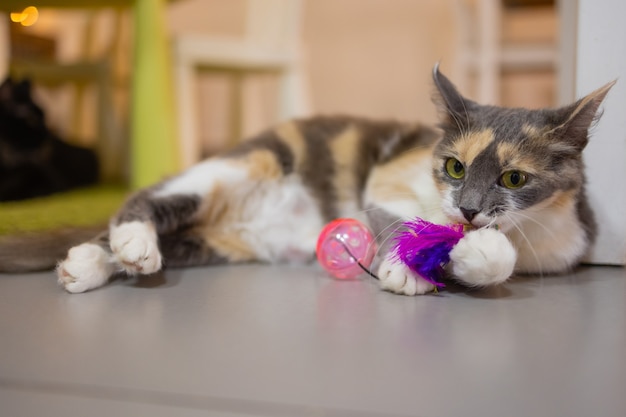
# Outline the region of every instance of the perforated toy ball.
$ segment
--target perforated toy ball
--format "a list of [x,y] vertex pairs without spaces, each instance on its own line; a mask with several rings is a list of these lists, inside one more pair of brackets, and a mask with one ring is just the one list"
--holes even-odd
[[354,219],[342,218],[333,221],[326,225],[319,236],[316,249],[317,259],[324,269],[336,278],[349,279],[356,277],[370,268],[377,249],[374,237],[367,226]]

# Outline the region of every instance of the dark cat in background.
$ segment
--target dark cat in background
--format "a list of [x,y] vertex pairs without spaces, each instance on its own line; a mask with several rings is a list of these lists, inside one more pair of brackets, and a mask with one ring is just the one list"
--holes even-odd
[[95,183],[98,179],[98,161],[93,151],[66,143],[47,127],[43,109],[33,100],[31,83],[27,80],[15,81],[8,77],[0,86],[0,201],[21,200],[45,195]]

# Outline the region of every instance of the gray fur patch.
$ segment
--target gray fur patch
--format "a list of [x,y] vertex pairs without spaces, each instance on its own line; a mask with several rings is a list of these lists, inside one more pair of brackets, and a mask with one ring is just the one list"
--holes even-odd
[[318,202],[322,215],[327,222],[339,216],[336,199],[336,192],[333,180],[336,170],[332,154],[329,147],[328,141],[333,139],[349,126],[348,120],[341,118],[319,118],[298,121],[297,126],[305,139],[306,145],[306,157],[303,162],[301,174],[304,184],[311,189]]
[[207,245],[205,241],[201,236],[197,235],[191,230],[187,230],[179,232],[163,235],[159,237],[159,246],[166,267],[180,267],[210,265],[226,264],[229,261],[227,259],[217,254],[212,248]]
[[225,157],[235,157],[243,156],[255,150],[264,149],[270,150],[275,155],[278,162],[282,169],[283,175],[288,175],[294,171],[294,157],[293,153],[287,144],[284,143],[274,130],[267,130],[256,136],[240,144],[240,145],[224,154]]
[[118,225],[122,223],[134,221],[152,221],[158,234],[169,233],[178,229],[193,225],[194,217],[200,207],[201,197],[194,195],[174,195],[166,197],[153,197],[151,192],[154,188],[141,191],[130,197],[118,214],[115,219],[114,224]]

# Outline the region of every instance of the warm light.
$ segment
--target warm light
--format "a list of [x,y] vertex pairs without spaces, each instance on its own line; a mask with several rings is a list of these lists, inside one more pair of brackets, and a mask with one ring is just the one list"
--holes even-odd
[[37,8],[32,6],[28,6],[20,13],[10,13],[10,18],[12,22],[19,23],[23,26],[30,26],[34,24],[38,19],[38,15],[39,13]]
[[26,15],[25,14],[20,12],[21,13],[10,13],[10,18],[12,22],[18,23],[23,21],[26,17]]

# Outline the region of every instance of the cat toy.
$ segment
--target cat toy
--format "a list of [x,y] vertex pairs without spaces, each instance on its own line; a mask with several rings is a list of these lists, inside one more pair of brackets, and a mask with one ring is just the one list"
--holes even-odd
[[400,261],[407,265],[412,270],[424,279],[437,287],[445,286],[440,280],[445,276],[444,267],[450,260],[450,253],[454,247],[464,235],[464,228],[463,224],[441,225],[428,222],[419,218],[403,223],[403,229],[395,238],[394,256]]
[[[394,257],[430,283],[438,287],[446,286],[440,281],[444,276],[444,267],[450,260],[450,252],[464,235],[464,226],[460,224],[448,225],[438,225],[418,218],[402,223],[401,231],[396,234],[393,247]],[[369,270],[377,249],[375,240],[367,227],[355,219],[336,219],[324,227],[318,238],[316,254],[319,262],[326,271],[336,278],[347,279],[354,278],[364,271],[375,278],[379,278]]]
[[364,224],[355,219],[345,218],[338,218],[327,224],[319,235],[316,248],[316,253],[318,261],[331,276],[342,279],[352,279],[365,272],[375,277],[369,269],[377,251],[377,245],[371,232]]

